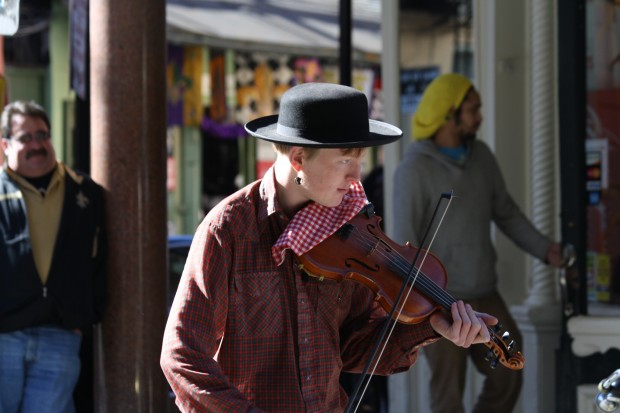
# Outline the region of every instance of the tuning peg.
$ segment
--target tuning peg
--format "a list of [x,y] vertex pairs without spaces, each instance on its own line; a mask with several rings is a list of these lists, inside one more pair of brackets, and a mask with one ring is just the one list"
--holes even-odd
[[508,332],[504,332],[502,336],[502,340],[505,344],[507,349],[510,351],[512,351],[515,345],[515,341],[511,339],[510,333]]
[[497,324],[491,327],[494,333],[499,333],[501,331],[502,327],[501,323],[497,323]]
[[499,357],[497,357],[490,361],[490,367],[493,369],[495,369],[499,363]]
[[494,352],[490,349],[488,349],[485,356],[485,361],[490,361],[496,358]]

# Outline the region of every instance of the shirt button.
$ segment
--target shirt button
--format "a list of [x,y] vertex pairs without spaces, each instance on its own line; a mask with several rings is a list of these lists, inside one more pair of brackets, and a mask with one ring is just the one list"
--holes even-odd
[[303,343],[307,344],[309,341],[310,340],[306,337],[304,338],[303,339]]
[[305,299],[302,299],[300,300],[301,304],[305,304],[306,300],[305,302]]
[[307,377],[306,375],[306,380],[309,381],[311,380],[312,376],[313,375],[308,375]]

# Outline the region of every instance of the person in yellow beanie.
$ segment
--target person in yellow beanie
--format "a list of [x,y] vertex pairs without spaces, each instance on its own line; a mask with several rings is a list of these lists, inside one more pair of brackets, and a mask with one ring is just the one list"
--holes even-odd
[[[432,136],[451,119],[451,111],[460,107],[467,94],[472,88],[472,84],[468,78],[459,74],[448,73],[440,76],[434,81],[429,84],[424,93],[423,98],[423,102],[418,107],[413,118],[412,126],[413,136],[416,139],[424,139]],[[481,118],[476,122],[481,122]]]
[[[441,193],[452,190],[459,203],[444,217],[440,236],[433,241],[432,250],[442,261],[448,274],[447,292],[454,297],[463,300],[481,311],[495,315],[514,340],[518,350],[522,344],[521,335],[504,301],[498,292],[498,277],[495,266],[496,254],[491,237],[490,227],[492,222],[510,239],[524,251],[556,267],[562,266],[560,245],[539,232],[524,215],[508,192],[495,157],[485,143],[475,138],[483,119],[481,113],[482,102],[479,94],[469,79],[459,74],[445,74],[438,77],[428,85],[413,118],[413,132],[414,142],[410,143],[395,171],[394,186],[400,190],[394,192],[393,205],[393,238],[399,242],[407,242],[419,246]],[[460,349],[446,340],[441,340],[424,349],[430,368],[431,409],[435,413],[456,413],[465,412],[462,401],[468,357],[486,378],[472,412],[512,412],[520,393],[522,378],[521,371],[508,369],[502,366],[493,369],[485,359],[487,347],[478,345]]]

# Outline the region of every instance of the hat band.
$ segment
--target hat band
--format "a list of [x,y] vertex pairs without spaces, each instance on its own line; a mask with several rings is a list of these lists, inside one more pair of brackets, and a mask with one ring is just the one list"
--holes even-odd
[[[276,132],[281,135],[291,138],[299,138],[306,139],[311,137],[309,131],[298,128],[290,127],[277,123]],[[368,134],[368,130],[364,131],[356,131],[342,132],[337,134],[338,136],[345,137],[350,136],[348,137],[358,136],[362,135],[363,136]]]
[[276,131],[279,134],[289,137],[303,138],[304,137],[301,129],[297,128],[289,127],[282,125],[279,123],[277,123]]

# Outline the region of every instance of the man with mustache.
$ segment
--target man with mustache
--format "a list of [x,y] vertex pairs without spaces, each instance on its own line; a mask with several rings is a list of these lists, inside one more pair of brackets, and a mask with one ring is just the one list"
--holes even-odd
[[[394,179],[393,216],[395,240],[419,245],[433,214],[441,192],[454,190],[456,205],[448,211],[442,224],[441,233],[433,242],[432,251],[440,257],[447,270],[448,278],[447,290],[452,296],[465,301],[478,310],[495,315],[517,345],[522,345],[521,335],[497,288],[496,254],[491,237],[492,222],[522,250],[556,267],[563,264],[559,245],[540,233],[520,210],[506,189],[497,161],[487,145],[475,138],[482,121],[480,95],[467,77],[457,74],[444,74],[432,81],[425,91],[413,119],[413,136],[416,141],[409,146],[395,172]],[[487,348],[483,346],[460,348],[441,340],[435,344],[424,349],[431,369],[431,408],[434,413],[458,413],[464,411],[462,401],[468,356],[472,359],[477,369],[486,376],[482,391],[472,412],[511,412],[518,398],[522,380],[521,372],[499,367],[493,370],[485,358]]]
[[50,134],[50,122],[45,110],[35,102],[16,101],[5,107],[0,119],[2,136],[1,145],[5,155],[5,163],[0,171],[0,410],[8,413],[27,412],[69,413],[74,411],[73,394],[81,369],[79,355],[82,337],[100,320],[103,309],[105,287],[104,276],[105,237],[102,188],[86,175],[73,170],[57,160]]

